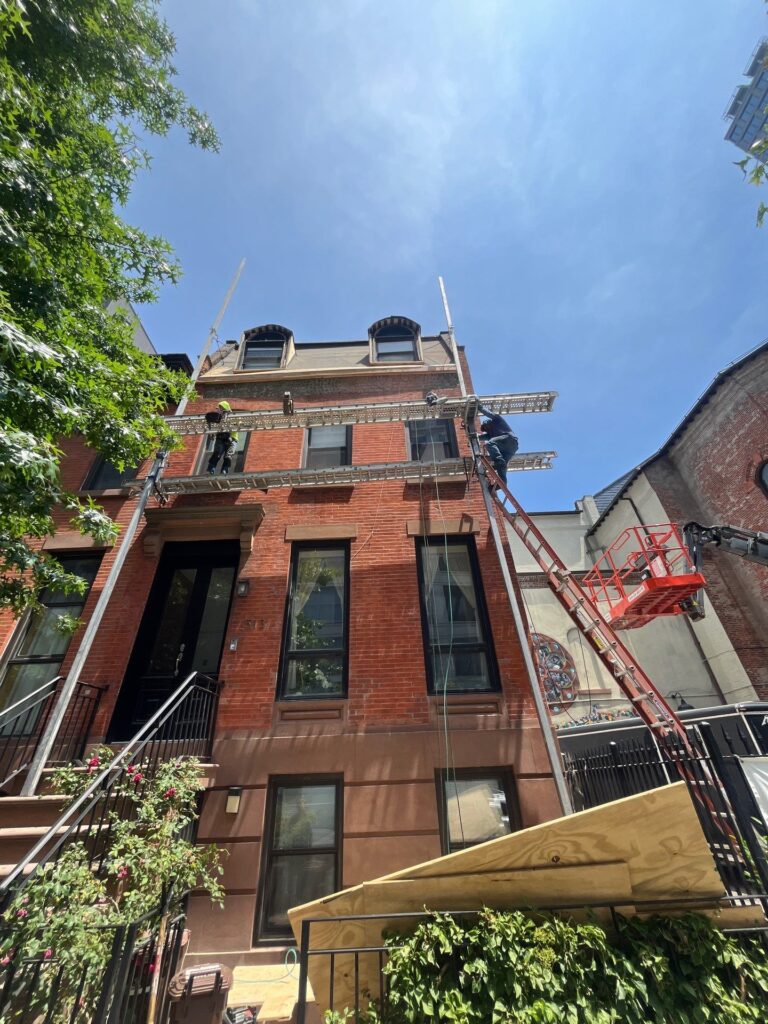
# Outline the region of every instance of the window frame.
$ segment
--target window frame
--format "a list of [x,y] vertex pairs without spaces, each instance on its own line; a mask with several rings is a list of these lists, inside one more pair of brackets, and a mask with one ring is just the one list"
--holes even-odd
[[[285,367],[288,348],[292,335],[287,329],[276,325],[268,327],[256,328],[244,333],[240,347],[236,369],[245,372],[273,372]],[[276,348],[278,344],[278,337],[274,337],[278,335],[281,340],[281,355],[276,365],[262,366],[247,366],[246,361],[249,345],[265,348]]]
[[264,928],[266,912],[267,879],[274,859],[273,848],[275,819],[277,807],[277,795],[280,788],[296,788],[333,785],[336,789],[334,822],[336,841],[334,848],[299,848],[278,851],[277,857],[307,854],[308,850],[326,854],[332,851],[335,855],[335,879],[333,893],[343,888],[343,829],[344,773],[317,773],[319,774],[272,775],[268,777],[256,907],[252,940],[253,946],[282,944],[293,934],[289,931],[280,935],[266,933]]
[[[210,432],[202,435],[202,440],[198,452],[193,473],[196,476],[204,474],[206,465],[211,453],[206,451],[207,441],[208,437],[215,437],[215,432]],[[234,431],[246,437],[242,451],[243,465],[241,470],[233,469],[231,473],[240,473],[245,472],[245,465],[252,432],[250,429],[246,431]],[[232,409],[231,415],[237,415],[243,413],[253,411],[251,410],[236,410]]]
[[413,449],[416,442],[412,439],[411,428],[418,424],[435,422],[448,424],[448,443],[452,450],[452,454],[446,455],[444,453],[442,458],[437,460],[438,462],[459,458],[459,453],[458,440],[454,420],[448,417],[430,417],[423,420],[412,420],[408,421],[404,424],[406,440],[406,453],[409,461],[423,465],[422,460],[413,458]]
[[[9,671],[16,665],[36,665],[50,664],[56,666],[56,671],[51,673],[50,680],[57,677],[60,668],[67,656],[73,637],[60,655],[35,655],[25,656],[19,654],[34,619],[35,612],[31,611],[22,617],[13,634],[2,659],[0,659],[0,693],[3,688]],[[104,554],[103,550],[83,551],[53,552],[56,558],[66,570],[66,562],[87,560],[95,562],[96,566],[93,578],[81,599],[75,594],[61,594],[58,600],[41,602],[43,608],[61,608],[65,611],[80,605],[77,615],[81,615],[86,606],[100,569]],[[4,706],[0,699],[0,709]]]
[[[349,540],[330,540],[326,541],[293,541],[291,548],[288,584],[285,602],[284,619],[277,683],[276,701],[288,701],[340,700],[348,698],[348,679],[350,627],[350,578],[351,546]],[[303,550],[343,550],[345,555],[345,570],[344,574],[345,602],[343,621],[343,640],[342,647],[332,653],[341,655],[342,669],[342,685],[340,692],[325,694],[289,694],[284,691],[288,666],[294,655],[289,649],[292,602],[299,562],[299,553]],[[310,655],[312,651],[305,651],[304,655]]]
[[[522,821],[514,771],[510,767],[480,766],[479,767],[451,769],[450,774],[458,781],[470,781],[474,779],[482,780],[492,776],[498,776],[502,784],[510,826],[510,835],[522,829]],[[445,855],[468,849],[481,844],[476,842],[451,844],[447,810],[447,795],[446,784],[450,784],[449,769],[435,769],[441,852]]]
[[[467,546],[479,617],[485,643],[461,645],[468,651],[474,650],[485,652],[491,685],[484,689],[470,688],[449,688],[445,690],[446,695],[498,693],[502,690],[491,625],[486,602],[475,542],[473,536],[457,535],[447,535],[448,546]],[[423,550],[432,546],[443,549],[445,542],[440,536],[430,539],[427,535],[416,537],[416,561],[422,636],[427,684],[427,691],[430,696],[443,697],[444,690],[436,688],[429,628],[429,619],[424,588],[424,571]]]
[[[763,459],[758,466],[755,473],[755,481],[758,487],[767,498],[768,496],[768,459]],[[763,474],[765,474],[766,479],[763,479]]]
[[[312,469],[320,469],[329,467],[314,467],[308,465],[309,452],[313,450],[310,446],[310,434],[313,429],[323,429],[322,424],[318,427],[306,427],[304,430],[304,437],[301,460],[301,468]],[[347,466],[352,465],[352,454],[353,432],[352,425],[346,425],[346,436],[345,443],[346,461],[339,464],[339,466]],[[335,466],[329,468],[339,468]]]
[[97,492],[117,490],[122,491],[126,489],[137,477],[140,466],[132,467],[127,467],[122,471],[121,476],[126,473],[134,474],[120,484],[112,485],[107,487],[95,485],[95,479],[105,466],[109,465],[116,469],[113,464],[105,456],[98,454],[96,458],[90,465],[82,485],[79,490],[85,492],[92,491]]

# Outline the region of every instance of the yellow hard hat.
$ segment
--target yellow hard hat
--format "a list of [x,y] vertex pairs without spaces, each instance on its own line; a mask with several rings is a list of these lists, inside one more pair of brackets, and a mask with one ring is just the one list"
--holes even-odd
[[230,404],[226,401],[222,401],[218,403],[219,409],[226,412],[230,412],[231,408]]

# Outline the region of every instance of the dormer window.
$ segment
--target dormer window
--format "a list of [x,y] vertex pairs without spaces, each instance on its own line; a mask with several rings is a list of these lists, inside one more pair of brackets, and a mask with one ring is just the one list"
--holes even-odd
[[292,340],[292,334],[288,329],[275,325],[267,325],[246,331],[243,338],[243,349],[241,365],[242,370],[258,370],[277,369],[284,365],[287,360],[286,350]]
[[371,341],[371,361],[378,363],[403,363],[420,361],[420,325],[405,317],[392,316],[379,321],[368,330]]

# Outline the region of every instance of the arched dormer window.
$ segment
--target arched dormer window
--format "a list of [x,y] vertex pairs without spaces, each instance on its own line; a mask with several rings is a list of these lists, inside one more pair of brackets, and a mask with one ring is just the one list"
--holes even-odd
[[284,354],[293,337],[292,332],[288,329],[279,325],[271,324],[253,328],[243,333],[243,350],[241,364],[241,369],[249,370],[276,369],[285,364]]
[[371,340],[371,362],[386,363],[414,362],[420,360],[420,325],[406,317],[391,316],[374,323],[369,329],[369,336]]

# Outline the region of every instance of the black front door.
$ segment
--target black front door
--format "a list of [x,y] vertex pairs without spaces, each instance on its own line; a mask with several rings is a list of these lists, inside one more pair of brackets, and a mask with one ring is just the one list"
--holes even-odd
[[132,737],[193,670],[217,677],[240,551],[238,542],[170,543],[165,545],[137,636],[109,731],[109,740],[124,740]]

